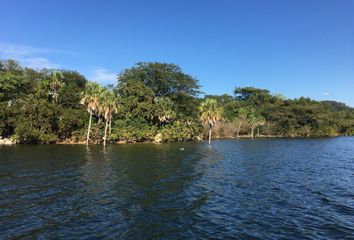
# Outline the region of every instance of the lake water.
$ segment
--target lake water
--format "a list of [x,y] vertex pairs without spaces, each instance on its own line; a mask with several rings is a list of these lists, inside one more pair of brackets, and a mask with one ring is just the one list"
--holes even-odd
[[210,148],[206,143],[189,143],[118,145],[110,145],[104,151],[101,146],[49,145],[0,146],[0,239],[185,239],[354,239],[354,137],[340,137],[335,138],[301,139],[233,140],[215,140]]

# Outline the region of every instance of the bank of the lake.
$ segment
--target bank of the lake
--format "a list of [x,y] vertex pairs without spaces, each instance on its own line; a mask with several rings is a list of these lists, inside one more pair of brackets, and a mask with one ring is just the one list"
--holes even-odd
[[[239,138],[230,136],[222,137],[218,136],[213,138],[212,140],[228,140],[247,139],[251,140],[262,139],[287,139],[287,138],[291,139],[314,138],[327,138],[348,137],[352,137],[352,135],[334,136],[289,136],[267,135],[262,135],[254,137],[253,138],[249,135],[242,135],[238,137]],[[184,142],[198,142],[207,141],[208,139],[199,138],[192,140],[186,140],[164,141],[154,141],[150,140],[142,141],[126,141],[108,142],[108,144],[114,144],[112,145],[119,144],[117,145],[124,144],[147,144],[154,143],[159,144],[163,143]],[[60,141],[48,143],[39,143],[42,144],[48,144],[69,145],[86,145],[86,141],[73,141],[68,139]],[[9,138],[0,139],[0,145],[10,145],[21,144]],[[89,145],[101,145],[103,141],[97,141],[95,142],[90,142]],[[33,146],[33,143],[28,144]],[[25,143],[20,143],[23,144],[28,145]]]
[[[213,141],[228,140],[255,140],[278,139],[312,139],[331,138],[350,137],[354,137],[351,135],[345,135],[341,136],[291,136],[293,137],[287,136],[260,136],[253,138],[249,136],[239,136],[239,138],[233,137],[217,137],[211,140]],[[187,140],[165,141],[161,142],[147,141],[125,141],[109,142],[108,145],[124,145],[129,144],[127,145],[146,144],[160,144],[183,143],[190,143],[207,142],[209,139],[198,139],[196,140]],[[78,142],[72,141],[60,141],[53,143],[39,143],[35,144],[31,143],[18,143],[7,138],[4,142],[0,142],[0,145],[86,145],[86,142],[82,141]],[[103,144],[101,142],[95,143],[89,143],[88,146],[99,146]]]

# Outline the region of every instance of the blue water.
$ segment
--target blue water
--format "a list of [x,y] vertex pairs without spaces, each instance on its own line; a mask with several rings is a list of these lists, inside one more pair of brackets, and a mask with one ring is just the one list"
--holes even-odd
[[301,139],[229,140],[213,141],[211,148],[205,143],[140,144],[134,145],[110,145],[104,150],[101,146],[45,145],[0,146],[0,239],[354,239],[354,137],[340,137],[335,138]]

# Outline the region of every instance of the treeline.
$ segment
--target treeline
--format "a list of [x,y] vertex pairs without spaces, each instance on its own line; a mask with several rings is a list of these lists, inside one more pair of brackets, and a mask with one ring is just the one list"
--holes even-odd
[[354,109],[343,104],[333,101],[316,101],[302,97],[298,99],[287,99],[281,95],[272,95],[267,89],[259,89],[251,87],[237,88],[234,91],[234,96],[225,95],[219,96],[206,96],[206,98],[215,99],[216,102],[223,106],[223,114],[225,121],[221,122],[215,124],[215,134],[219,137],[230,137],[242,135],[257,136],[282,137],[318,137],[329,136],[350,135],[354,135]]
[[201,92],[197,79],[183,72],[177,65],[152,62],[139,63],[117,75],[117,86],[104,86],[88,81],[79,72],[62,70],[37,70],[21,67],[15,60],[0,61],[0,136],[21,143],[90,142],[88,143],[156,141],[156,142],[197,140],[210,135],[217,137],[296,136],[330,136],[354,134],[354,110],[344,104],[330,101],[319,102],[304,98],[291,100],[277,95],[272,95],[268,90],[249,87],[235,89],[234,96],[226,95],[216,96],[210,95],[200,98]]

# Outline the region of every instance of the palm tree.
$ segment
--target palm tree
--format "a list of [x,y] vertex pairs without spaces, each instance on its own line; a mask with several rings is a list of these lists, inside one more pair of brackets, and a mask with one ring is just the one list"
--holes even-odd
[[237,118],[238,122],[237,131],[237,138],[239,138],[239,135],[241,127],[244,121],[245,122],[247,119],[247,115],[248,117],[249,112],[247,108],[239,108],[237,112]]
[[266,120],[263,116],[259,116],[257,120],[257,137],[261,136],[260,135],[260,126],[264,126],[266,124]]
[[110,100],[110,104],[111,108],[110,106],[109,117],[109,135],[111,135],[112,125],[112,119],[113,115],[118,113],[118,103],[119,101],[117,96],[116,96],[112,91]]
[[104,140],[103,144],[105,148],[107,137],[107,135],[108,125],[111,133],[111,126],[112,116],[113,114],[118,112],[117,101],[117,99],[113,92],[108,90],[105,90],[102,94],[100,99],[103,116],[104,120],[105,120],[104,139]]
[[[254,108],[253,110],[252,108],[251,111],[249,115],[249,122],[251,129],[251,137],[253,140],[254,136],[254,130],[255,128],[265,124],[265,118],[259,113],[255,112]],[[259,133],[258,131],[258,135],[259,137]],[[259,132],[259,129],[258,130]]]
[[58,93],[60,89],[64,84],[61,80],[63,77],[62,73],[60,72],[54,71],[51,76],[50,82],[49,85],[49,95],[50,95],[54,98],[52,98],[56,104],[58,101],[58,99],[59,93]]
[[211,141],[212,128],[216,122],[222,120],[222,108],[219,107],[217,101],[214,99],[207,99],[201,104],[200,108],[201,116],[200,118],[202,122],[204,125],[208,125],[209,129],[209,143],[210,145]]
[[97,83],[89,82],[86,86],[86,88],[83,94],[83,98],[81,99],[80,103],[86,106],[88,111],[90,115],[88,128],[87,132],[86,145],[88,145],[91,128],[92,118],[93,115],[98,115],[100,106],[99,99],[100,94],[102,91],[102,87],[98,84]]
[[164,125],[168,123],[173,120],[176,116],[175,107],[174,103],[170,98],[166,97],[156,97],[155,100],[155,104],[156,108],[155,111],[155,115],[158,119],[158,120],[161,125]]

